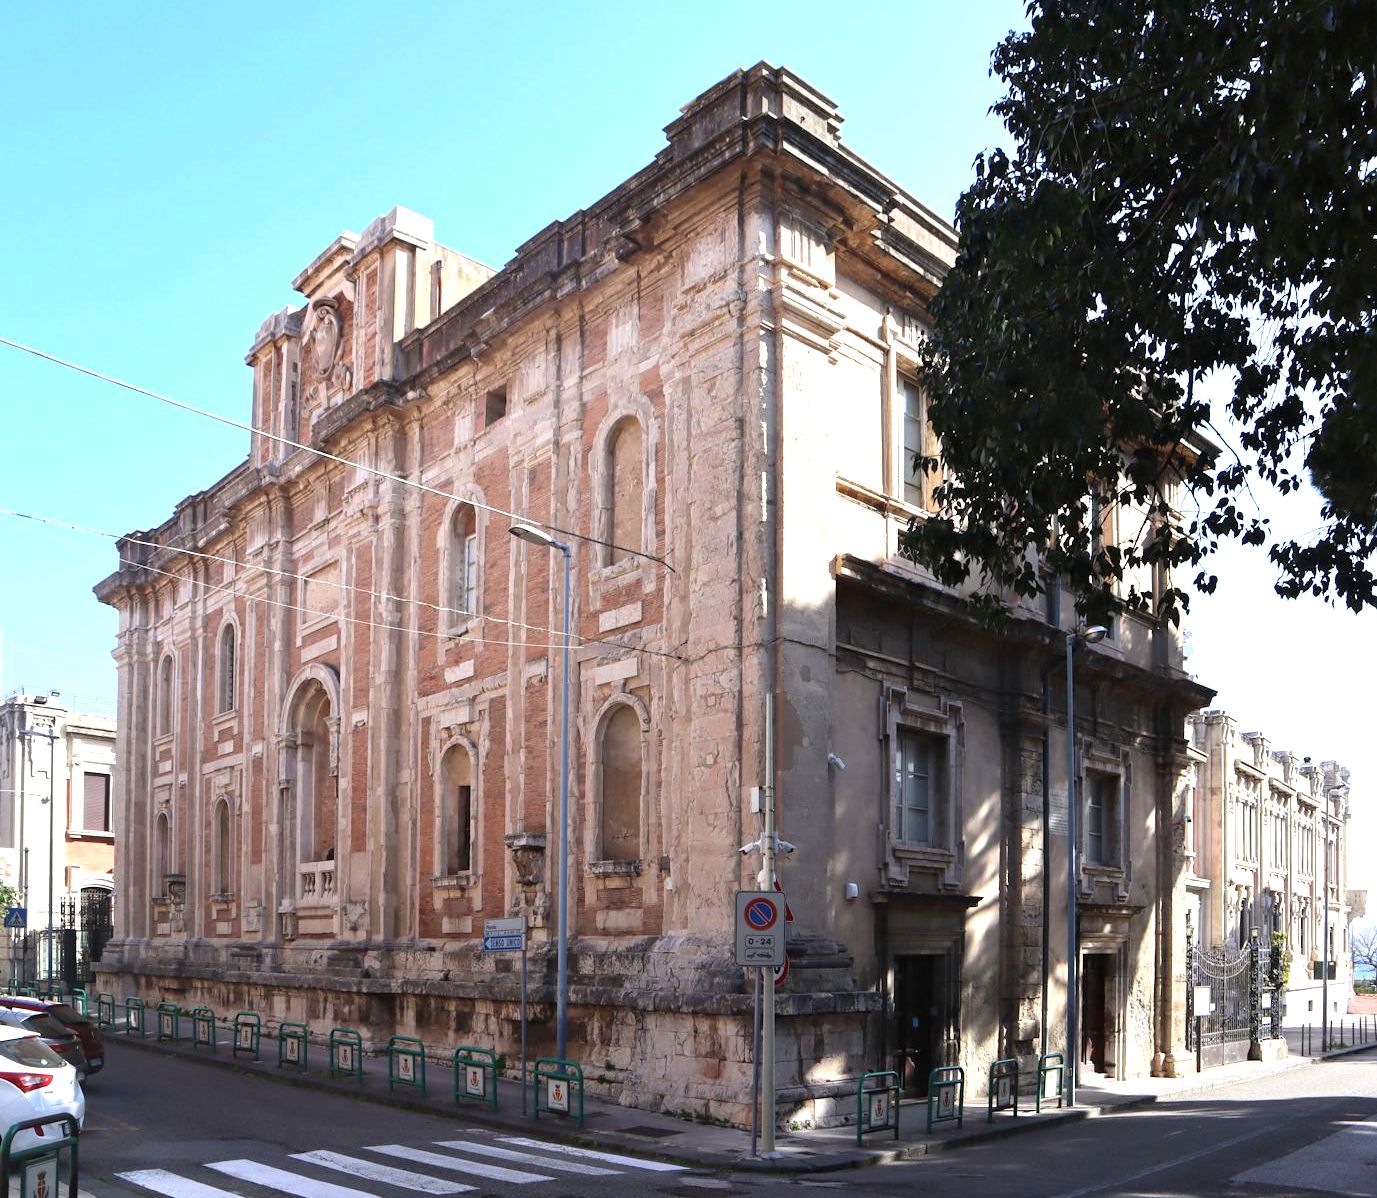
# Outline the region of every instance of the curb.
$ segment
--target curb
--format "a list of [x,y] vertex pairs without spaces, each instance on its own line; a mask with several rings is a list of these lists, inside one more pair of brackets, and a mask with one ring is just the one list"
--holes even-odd
[[[612,1146],[637,1155],[704,1170],[757,1174],[800,1175],[838,1172],[885,1164],[903,1163],[1010,1136],[1113,1115],[1231,1086],[1248,1079],[1232,1077],[1205,1081],[1167,1093],[1137,1095],[1118,1101],[1009,1118],[985,1127],[959,1131],[951,1139],[928,1139],[888,1149],[835,1149],[804,1157],[783,1157],[772,1161],[708,1151],[679,1152],[609,1128],[592,1133],[552,1121],[540,1127],[542,1136],[578,1147],[605,1148]],[[531,1123],[478,1106],[444,1107],[432,1098],[424,1101],[390,1091],[380,1092],[315,1074],[277,1071],[257,1062],[202,1053],[181,1044],[128,1036],[108,1030],[108,1041],[167,1057],[217,1066],[251,1077],[431,1116],[459,1115],[467,1121],[493,1129],[531,1134]],[[1324,1057],[1289,1057],[1258,1077],[1324,1063],[1377,1048],[1371,1044],[1330,1051]]]

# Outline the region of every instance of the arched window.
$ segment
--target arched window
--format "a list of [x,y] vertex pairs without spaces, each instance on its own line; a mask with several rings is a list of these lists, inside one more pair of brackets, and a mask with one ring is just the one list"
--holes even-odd
[[600,827],[601,859],[613,861],[634,861],[640,858],[640,823],[642,780],[642,734],[640,718],[632,707],[623,704],[614,708],[604,724],[601,740],[601,818]]
[[472,871],[474,867],[473,839],[474,819],[473,790],[473,766],[469,752],[463,746],[456,746],[446,754],[442,776],[443,791],[441,798],[442,825],[440,831],[441,859],[439,863],[441,875],[451,876]]
[[329,722],[330,711],[328,699],[318,686],[317,695],[308,710],[308,717],[299,736],[299,764],[304,767],[298,773],[302,802],[309,805],[304,813],[309,820],[308,833],[302,841],[310,853],[309,861],[320,862],[335,859],[338,816],[338,779],[332,767],[331,754],[332,732]]
[[642,550],[644,507],[644,463],[642,430],[639,421],[633,417],[621,421],[613,430],[608,443],[608,538],[614,546],[609,552],[609,562],[615,562],[630,556],[627,550]]
[[232,821],[229,801],[221,799],[215,804],[212,822],[212,886],[214,894],[227,895],[234,893],[233,848]]
[[449,562],[449,591],[447,606],[451,608],[448,619],[451,625],[462,624],[477,613],[479,600],[478,586],[479,580],[478,545],[475,508],[465,503],[457,509],[453,516],[450,531]]
[[161,660],[158,677],[156,707],[156,735],[161,736],[169,735],[172,731],[173,695],[173,685],[174,671],[172,654],[167,654]]
[[172,872],[170,822],[167,812],[163,812],[157,816],[155,824],[154,849],[154,890],[160,894],[166,894],[167,878]]
[[218,698],[217,711],[221,713],[233,711],[236,707],[237,691],[236,671],[237,667],[237,640],[235,626],[227,621],[220,636],[218,655]]

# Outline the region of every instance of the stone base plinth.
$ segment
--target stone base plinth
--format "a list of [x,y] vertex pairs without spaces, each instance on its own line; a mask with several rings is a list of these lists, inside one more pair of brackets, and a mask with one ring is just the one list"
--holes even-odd
[[1284,1038],[1270,1038],[1253,1042],[1250,1048],[1249,1059],[1266,1063],[1288,1059],[1289,1054],[1288,1044]]
[[[367,1051],[380,1051],[394,1033],[419,1037],[436,1065],[447,1064],[459,1044],[493,1049],[515,1075],[520,1053],[520,956],[483,953],[471,945],[431,948],[344,943],[223,945],[204,942],[178,945],[175,953],[153,942],[122,941],[109,947],[100,963],[96,987],[122,997],[139,993],[150,1006],[165,999],[186,1007],[207,1006],[225,1018],[240,1010],[258,1011],[269,1035],[283,1019],[305,1023],[322,1041],[336,1025],[359,1030]],[[569,1052],[584,1069],[588,1093],[623,1105],[740,1126],[750,1125],[753,1001],[744,972],[723,955],[718,942],[677,935],[597,944],[584,937],[571,952]],[[777,1068],[780,1125],[827,1126],[844,1121],[847,1105],[835,1097],[843,1090],[854,1095],[855,1078],[866,1071],[867,1024],[881,1012],[878,994],[839,987],[817,990],[817,981],[843,982],[835,957],[811,970],[804,961],[792,972],[813,985],[807,992],[781,990],[777,999]],[[533,945],[528,962],[529,1060],[554,1054],[554,954],[551,945]]]

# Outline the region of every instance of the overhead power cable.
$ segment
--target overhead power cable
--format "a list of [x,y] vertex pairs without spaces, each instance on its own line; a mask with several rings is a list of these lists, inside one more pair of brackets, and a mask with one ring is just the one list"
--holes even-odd
[[[7,508],[0,508],[0,515],[105,538],[169,551],[177,554],[226,564],[242,569],[365,595],[374,600],[386,600],[432,610],[437,613],[478,619],[532,632],[545,632],[560,638],[563,633],[550,627],[526,623],[406,597],[238,560],[220,555],[175,546],[163,545],[151,540]],[[666,651],[630,645],[610,638],[588,637],[571,634],[571,641],[576,644],[597,644],[628,651],[679,660],[679,656]],[[450,632],[433,632],[416,628],[418,633],[454,639],[460,638],[490,644],[543,646],[537,642],[507,641]],[[216,590],[227,590],[179,573],[164,571],[127,558],[120,558],[122,563]],[[324,613],[230,589],[225,592],[319,616]],[[353,622],[361,622],[356,618],[348,618]]]
[[662,557],[559,526],[544,520],[452,494],[419,481],[372,467],[212,411],[198,407],[0,335],[0,343],[38,358],[207,419],[305,451],[323,459],[454,502],[465,504],[510,519],[538,526],[560,535],[602,546],[656,563],[673,573],[675,569]]
[[[126,558],[119,558],[121,564],[179,581],[189,581],[207,590],[234,596],[251,603],[258,603],[296,611],[304,615],[366,627],[394,631],[405,631],[440,639],[455,639],[455,634],[413,628],[310,608],[262,596],[253,595],[235,587],[226,587],[190,579],[185,575],[162,569]],[[558,642],[548,643],[502,640],[477,636],[465,636],[462,638],[478,643],[534,648],[557,649],[563,646]]]

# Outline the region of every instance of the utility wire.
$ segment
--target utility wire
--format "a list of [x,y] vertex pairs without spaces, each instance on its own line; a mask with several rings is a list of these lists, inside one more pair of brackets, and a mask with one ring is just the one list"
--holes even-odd
[[455,495],[424,483],[356,462],[278,434],[184,402],[13,340],[0,335],[0,343],[57,365],[231,427],[264,437],[339,464],[455,502],[463,503],[520,522],[533,524],[564,536],[606,547],[659,564],[672,573],[675,569],[663,558],[559,526],[549,522]]
[[[478,619],[532,632],[543,632],[562,637],[562,632],[548,626],[536,625],[392,594],[340,582],[319,579],[299,573],[241,561],[224,556],[177,546],[163,545],[151,540],[6,508],[0,508],[0,515],[129,543],[142,545],[200,559],[228,564],[237,568],[318,585],[326,585],[344,591],[366,595],[375,600],[388,600],[432,610],[437,613]],[[678,655],[660,650],[634,646],[609,638],[587,637],[571,633],[571,641],[577,644],[599,644],[634,652],[680,660]],[[518,644],[523,642],[492,642]],[[459,634],[445,633],[449,637]],[[187,576],[172,575],[181,579]]]
[[[179,581],[186,581],[209,590],[234,596],[252,603],[261,603],[297,611],[304,615],[389,631],[405,631],[441,639],[455,639],[453,634],[437,632],[343,615],[339,613],[307,608],[264,596],[255,596],[233,587],[228,587],[192,580],[185,575],[165,570],[125,558],[120,558],[121,564]],[[476,643],[533,648],[559,649],[563,644],[504,640],[475,636],[465,638]]]

